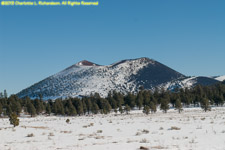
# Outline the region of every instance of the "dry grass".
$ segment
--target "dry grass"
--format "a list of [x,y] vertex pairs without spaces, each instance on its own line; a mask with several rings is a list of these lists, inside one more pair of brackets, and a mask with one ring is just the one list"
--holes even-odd
[[173,126],[169,129],[172,130],[180,130],[182,128],[175,127],[177,126]]
[[97,133],[102,133],[104,131],[100,130],[97,130]]
[[150,132],[148,130],[144,129],[142,131],[143,134],[148,134]]
[[21,127],[26,129],[27,128],[42,129],[50,129],[48,127],[40,126],[21,126]]
[[150,147],[153,149],[167,149],[167,147],[165,147],[158,145],[160,146],[156,146]]
[[205,117],[200,119],[202,120],[202,121],[206,119]]
[[145,138],[141,140],[140,143],[149,143],[147,139],[146,140]]
[[139,149],[144,150],[149,150],[149,148],[142,146],[141,145]]
[[104,139],[104,136],[96,136],[95,139]]
[[60,133],[72,133],[72,131],[60,131]]
[[136,136],[140,136],[141,134],[141,132],[137,132],[136,135]]
[[32,133],[30,134],[28,134],[27,137],[34,137],[34,134]]
[[55,135],[51,132],[50,131],[49,136],[53,136]]

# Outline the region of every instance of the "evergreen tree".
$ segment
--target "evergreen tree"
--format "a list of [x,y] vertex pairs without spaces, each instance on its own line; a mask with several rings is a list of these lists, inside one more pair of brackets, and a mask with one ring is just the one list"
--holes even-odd
[[150,96],[151,98],[150,93],[150,91],[143,91],[143,104],[144,106],[149,104],[150,102]]
[[193,94],[195,95],[194,98],[194,102],[193,100],[194,106],[198,106],[198,108],[201,100],[201,99],[199,95]]
[[178,111],[180,113],[183,109],[182,110],[182,105],[180,99],[177,99],[175,103],[175,107]]
[[143,112],[144,113],[147,115],[150,113],[150,108],[147,104],[145,107],[144,105]]
[[140,91],[137,96],[136,103],[140,111],[141,107],[142,109],[143,103],[143,96],[142,91]]
[[36,114],[36,110],[33,104],[31,102],[27,104],[27,109],[28,113],[32,116],[30,117],[34,117]]
[[19,125],[19,121],[18,117],[15,112],[13,114],[12,112],[9,116],[9,118],[10,124],[11,124],[15,127]]
[[3,94],[4,93],[0,92],[0,99],[4,98]]
[[167,113],[167,111],[169,108],[169,100],[167,99],[161,99],[161,102],[160,109],[163,110],[164,113]]
[[149,104],[152,102],[154,103],[155,107],[157,107],[157,99],[153,96],[151,96],[151,100]]
[[119,112],[122,114],[124,112],[122,106],[119,106]]
[[134,108],[135,106],[135,95],[131,94],[133,93],[128,93],[128,94],[125,98],[125,102],[130,108]]
[[124,96],[122,94],[115,91],[113,91],[113,97],[117,104],[117,107],[119,107],[123,105],[124,103]]
[[223,106],[224,102],[224,100],[223,95],[218,93],[217,95],[216,93],[214,100],[216,105],[219,106],[219,105]]
[[0,117],[1,117],[3,110],[1,102],[0,105]]
[[104,109],[104,114],[110,113],[110,112],[112,108],[108,101],[106,100],[104,100],[104,107],[103,111]]
[[176,101],[178,98],[177,93],[172,93],[170,99],[170,101],[173,107],[175,107]]
[[88,114],[89,114],[92,109],[92,104],[90,98],[87,98],[86,101],[87,110]]
[[201,103],[201,107],[206,113],[206,111],[210,111],[211,109],[209,100],[206,98],[202,98]]
[[109,103],[112,108],[113,109],[117,109],[118,107],[116,100],[114,98],[110,98],[109,101]]
[[3,97],[7,99],[8,97],[7,91],[5,90],[4,89],[4,93]]
[[98,114],[99,110],[99,108],[97,104],[95,103],[93,103],[92,108],[92,113],[94,114]]
[[157,110],[156,106],[154,102],[150,102],[149,106],[151,111],[151,113],[155,113]]
[[82,114],[83,114],[83,105],[81,101],[82,100],[78,100],[77,112],[79,116]]
[[73,116],[77,115],[77,113],[76,109],[70,100],[68,102],[68,110],[69,114],[67,115]]
[[8,116],[12,113],[12,109],[11,109],[10,105],[6,105],[6,113]]
[[48,102],[46,106],[46,112],[49,116],[51,113],[51,106],[49,102]]
[[85,115],[87,111],[87,107],[85,102],[86,101],[82,100],[83,110],[84,115]]
[[[36,110],[36,113],[39,114],[44,110],[44,107],[42,101],[38,99],[35,99],[34,102],[34,106]],[[41,99],[41,94],[40,97]]]
[[116,108],[115,107],[114,111],[117,115],[118,109],[119,108]]
[[22,110],[21,104],[18,102],[16,102],[16,114],[19,116]]
[[126,114],[130,114],[129,113],[131,109],[129,105],[127,104],[126,103],[124,110],[125,108]]
[[56,101],[55,99],[54,108],[53,106],[55,114],[58,115],[65,115],[64,107],[61,99],[57,99]]

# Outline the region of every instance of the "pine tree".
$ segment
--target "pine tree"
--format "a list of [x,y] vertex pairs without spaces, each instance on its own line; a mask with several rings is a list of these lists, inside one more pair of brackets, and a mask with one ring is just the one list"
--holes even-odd
[[78,114],[77,113],[76,109],[70,100],[69,99],[68,106],[68,111],[70,116],[74,116]]
[[[44,110],[44,107],[42,101],[38,99],[35,99],[34,102],[34,106],[36,110],[36,113],[39,114]],[[41,99],[41,94],[40,97]]]
[[160,109],[163,110],[164,113],[167,113],[167,111],[169,108],[169,101],[166,99],[161,99],[161,102]]
[[117,107],[119,107],[123,105],[124,103],[124,96],[120,93],[115,92],[117,91],[113,91],[113,97],[116,101],[117,103]]
[[85,115],[87,111],[87,107],[85,102],[86,101],[82,100],[83,110],[83,114]]
[[119,106],[119,111],[122,115],[124,111],[123,110],[122,106]]
[[149,105],[151,112],[151,113],[155,113],[157,110],[155,103],[151,101]]
[[202,98],[201,103],[201,107],[206,113],[206,111],[210,111],[211,109],[209,100],[206,98]]
[[19,116],[22,110],[21,104],[18,102],[16,102],[16,114]]
[[126,114],[129,114],[130,110],[131,110],[130,106],[126,104],[124,110],[125,108]]
[[101,104],[102,102],[101,106],[102,104],[102,112],[105,114],[109,113],[111,110],[112,109],[110,104],[109,103],[106,99],[102,99]]
[[8,104],[11,108],[11,111],[14,112],[18,113],[16,114],[19,115],[22,109],[20,104],[19,99],[16,95],[12,95],[8,98],[7,102],[8,100]]
[[5,90],[4,89],[4,93],[3,97],[7,99],[8,97],[7,91]]
[[140,91],[137,96],[136,103],[140,111],[141,107],[142,109],[143,103],[143,98],[142,91]]
[[3,110],[1,102],[0,105],[0,117],[1,117]]
[[97,104],[95,103],[93,103],[92,108],[92,113],[94,114],[98,114],[99,110],[99,108]]
[[182,105],[180,99],[177,99],[175,103],[175,107],[178,111],[180,114],[181,112],[183,109],[182,110]]
[[81,101],[82,100],[78,100],[77,112],[79,116],[82,114],[83,114],[83,105]]
[[134,108],[135,106],[135,95],[131,94],[133,93],[128,93],[128,94],[125,98],[125,102],[128,106],[129,105],[130,108]]
[[27,104],[27,109],[28,113],[32,116],[30,117],[34,117],[36,114],[36,110],[33,104],[31,102]]
[[11,124],[15,127],[19,125],[19,121],[18,117],[15,112],[13,114],[12,112],[9,116],[9,118],[10,124]]
[[4,93],[0,92],[0,99],[4,98],[3,94]]
[[8,106],[7,104],[6,109],[6,114],[9,116],[12,112],[12,110],[9,104]]
[[219,105],[223,106],[224,102],[224,99],[222,94],[216,94],[216,95],[214,99],[217,106],[219,106]]
[[148,115],[150,111],[150,108],[147,104],[145,107],[144,105],[143,112],[144,113],[147,115]]
[[88,114],[89,114],[92,109],[92,104],[90,98],[87,98],[86,101],[87,110]]
[[118,110],[117,109],[119,108],[115,108],[114,111],[117,115]]
[[55,115],[65,115],[64,107],[61,99],[57,99],[57,101],[56,99],[53,107]]
[[51,106],[49,102],[48,101],[46,108],[46,112],[49,116],[51,113]]
[[144,106],[149,104],[150,102],[150,92],[148,91],[143,91],[143,104]]

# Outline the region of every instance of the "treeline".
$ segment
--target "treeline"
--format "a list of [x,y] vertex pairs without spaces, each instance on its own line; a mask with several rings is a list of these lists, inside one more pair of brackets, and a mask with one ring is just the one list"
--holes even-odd
[[43,101],[41,95],[39,99],[32,100],[27,97],[23,99],[18,98],[16,95],[7,96],[7,92],[0,93],[0,112],[1,116],[8,116],[13,113],[19,115],[22,113],[28,114],[32,117],[42,114],[50,115],[51,114],[57,115],[74,116],[78,116],[90,114],[107,114],[113,111],[116,113],[129,113],[130,110],[135,109],[143,110],[143,113],[147,114],[156,112],[158,107],[166,113],[171,107],[177,109],[179,113],[182,111],[182,107],[201,107],[205,111],[209,111],[211,106],[223,106],[225,101],[225,84],[217,84],[212,86],[204,86],[198,85],[191,89],[178,89],[172,92],[170,91],[159,90],[157,89],[153,92],[149,90],[140,89],[140,90],[137,94],[129,93],[126,95],[124,95],[115,91],[109,93],[107,97],[105,98],[100,97],[98,93],[96,93],[88,97],[76,98],[68,98],[64,100],[60,99],[53,100]]

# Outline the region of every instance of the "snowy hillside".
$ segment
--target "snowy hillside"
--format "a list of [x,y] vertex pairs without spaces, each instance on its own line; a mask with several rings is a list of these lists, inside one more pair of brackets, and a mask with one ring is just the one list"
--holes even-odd
[[141,58],[137,59],[124,60],[107,66],[101,66],[91,62],[86,61],[82,61],[71,66],[62,71],[39,82],[24,90],[17,94],[19,97],[23,97],[28,96],[32,98],[37,98],[40,94],[46,99],[50,98],[54,99],[60,97],[66,97],[70,96],[73,97],[81,95],[89,95],[96,92],[100,93],[101,96],[107,96],[108,92],[114,90],[124,93],[131,92],[135,92],[142,86],[147,89],[151,89],[155,87],[164,83],[182,78],[186,77],[185,76],[158,62],[151,59],[145,58]]
[[172,90],[176,88],[190,88],[195,86],[199,84],[202,85],[206,86],[208,85],[212,85],[218,83],[219,81],[215,79],[208,77],[197,76],[193,77],[187,77],[183,79],[180,79],[168,82],[163,84],[157,87],[162,88],[164,88],[166,90]]
[[225,79],[225,74],[224,76],[220,76],[216,78],[215,79],[219,81],[224,81]]

